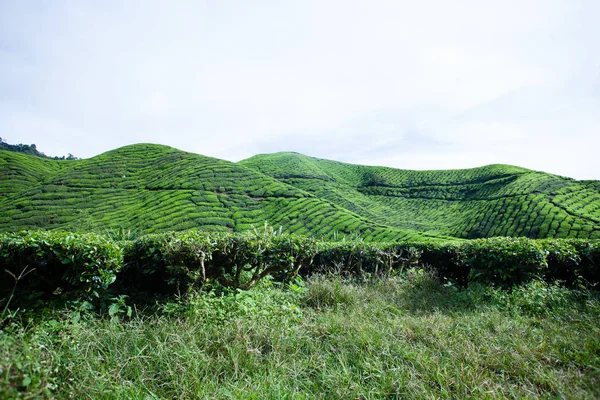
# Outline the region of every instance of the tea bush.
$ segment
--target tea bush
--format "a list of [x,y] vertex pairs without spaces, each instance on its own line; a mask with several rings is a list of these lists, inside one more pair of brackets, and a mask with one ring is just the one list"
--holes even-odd
[[107,291],[110,285],[115,281],[122,266],[122,248],[115,242],[102,235],[89,233],[84,234],[64,232],[31,231],[19,233],[0,234],[0,270],[5,274],[0,281],[0,298],[4,298],[6,293],[11,291],[15,283],[9,275],[18,278],[24,271],[29,272],[18,281],[19,292],[36,293],[47,299],[62,297],[67,298],[98,298]]
[[504,285],[513,285],[528,281],[534,278],[544,278],[547,267],[546,258],[548,251],[540,242],[523,238],[491,238],[471,241],[466,243],[463,247],[465,264],[470,270],[469,275],[469,281],[478,281],[489,282]]
[[540,279],[572,286],[593,285],[600,282],[600,240],[568,239],[538,240],[523,238],[500,238],[439,242],[372,243],[358,239],[327,242],[308,237],[285,234],[266,226],[245,233],[188,231],[143,235],[128,241],[120,236],[115,240],[108,235],[34,231],[0,235],[0,268],[8,272],[0,282],[0,299],[8,300],[16,282],[8,275],[18,277],[23,271],[30,272],[19,280],[17,292],[22,300],[27,298],[93,300],[119,299],[125,294],[135,301],[145,299],[153,303],[158,297],[188,294],[208,283],[216,282],[225,287],[248,290],[268,276],[280,282],[297,275],[340,273],[348,277],[386,276],[403,274],[407,269],[421,265],[434,272],[441,281],[464,287],[472,282],[508,287]]
[[129,244],[125,250],[125,267],[123,275],[126,287],[133,286],[146,292],[171,293],[185,293],[196,287],[203,285],[207,280],[215,280],[224,286],[248,290],[268,275],[281,279],[297,275],[301,269],[310,267],[316,252],[316,240],[309,238],[283,234],[265,226],[262,230],[255,230],[245,233],[223,233],[187,232],[147,235]]

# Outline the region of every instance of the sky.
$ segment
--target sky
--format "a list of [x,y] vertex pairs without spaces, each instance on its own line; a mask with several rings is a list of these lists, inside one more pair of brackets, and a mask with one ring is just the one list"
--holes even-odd
[[34,1],[0,0],[0,136],[9,143],[33,143],[48,155],[73,154],[84,159],[132,143],[157,143],[234,162],[263,152],[294,151],[317,157],[361,164],[410,169],[470,168],[493,163],[511,164],[580,179],[600,179],[600,0],[422,0],[418,1],[384,0],[252,0]]

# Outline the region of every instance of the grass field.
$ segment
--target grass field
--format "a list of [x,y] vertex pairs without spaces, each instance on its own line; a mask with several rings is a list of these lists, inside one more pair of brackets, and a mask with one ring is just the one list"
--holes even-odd
[[337,275],[315,277],[285,285],[266,281],[251,291],[230,291],[214,287],[186,298],[158,303],[154,310],[134,310],[130,319],[124,310],[113,310],[114,318],[102,318],[75,308],[52,312],[29,322],[21,311],[0,333],[0,398],[87,398],[156,399],[160,398],[331,399],[538,398],[600,398],[600,303],[596,292],[568,289],[536,281],[509,291],[474,285],[463,291],[439,283],[430,273],[414,268],[405,275],[388,279],[346,280]]
[[525,236],[533,238],[600,238],[600,194],[598,181],[580,181],[506,165],[493,165],[467,170],[413,171],[355,165],[313,158],[294,153],[261,155],[236,163],[184,152],[166,146],[139,144],[120,148],[86,160],[52,160],[0,150],[0,231],[11,231],[36,228],[93,231],[124,228],[144,233],[191,229],[219,231],[245,231],[266,222],[273,226],[282,226],[285,232],[328,238],[359,235],[369,241],[420,240],[430,237],[465,238],[500,236]]

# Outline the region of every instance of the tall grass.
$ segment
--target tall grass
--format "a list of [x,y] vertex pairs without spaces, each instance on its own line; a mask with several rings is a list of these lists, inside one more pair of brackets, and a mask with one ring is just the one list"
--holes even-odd
[[9,398],[183,398],[303,399],[460,398],[600,398],[600,302],[595,294],[537,282],[508,291],[476,285],[461,291],[441,284],[426,271],[412,269],[403,278],[347,280],[337,276],[318,276],[284,286],[267,280],[251,291],[234,291],[217,288],[159,306],[152,313],[135,313],[131,319],[118,321],[72,312],[56,312],[40,321],[9,326],[0,335],[0,398]]

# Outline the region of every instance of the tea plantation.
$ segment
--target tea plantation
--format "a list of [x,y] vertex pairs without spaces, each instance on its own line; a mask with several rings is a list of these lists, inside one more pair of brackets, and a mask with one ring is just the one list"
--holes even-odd
[[340,206],[373,221],[401,229],[462,238],[474,238],[498,236],[523,236],[533,238],[600,238],[600,193],[597,181],[581,181],[507,165],[492,165],[472,169],[437,171],[413,171],[355,165],[309,157],[293,152],[255,156],[240,163]]
[[113,150],[89,159],[52,159],[0,149],[0,398],[165,398],[273,399],[522,398],[600,398],[600,182],[576,180],[506,165],[447,171],[412,171],[347,164],[290,153],[260,155],[235,163],[189,153],[161,145],[139,144]]
[[103,231],[107,229],[123,228],[145,233],[199,229],[207,231],[245,231],[266,222],[287,232],[327,239],[358,236],[370,241],[410,240],[421,241],[428,238],[478,238],[500,236],[539,238],[600,238],[600,187],[597,181],[581,181],[507,165],[491,165],[474,169],[438,171],[413,171],[355,165],[314,158],[294,153],[260,155],[235,163],[189,153],[161,145],[140,144],[120,148],[85,160],[52,160],[0,150],[0,230],[7,231],[38,228],[85,231]]
[[141,144],[121,148],[89,159],[64,161],[51,160],[0,150],[0,183],[3,189],[0,198],[0,231],[16,231],[24,229],[55,229],[85,231],[102,231],[112,228],[123,228],[143,233],[197,229],[209,231],[244,231],[268,223],[294,233],[330,237],[337,233],[344,235],[359,234],[369,238],[420,239],[421,234],[375,222],[310,193],[238,164],[185,152],[164,146]]

